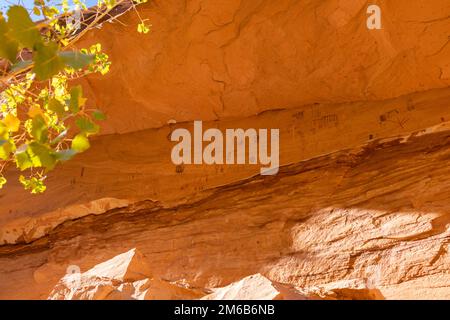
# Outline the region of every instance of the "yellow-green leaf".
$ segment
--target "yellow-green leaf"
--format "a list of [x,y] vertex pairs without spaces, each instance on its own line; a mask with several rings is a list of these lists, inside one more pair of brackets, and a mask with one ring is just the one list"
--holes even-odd
[[48,109],[58,115],[58,117],[62,117],[64,115],[65,111],[64,106],[61,102],[56,99],[53,98],[49,100],[48,105]]
[[22,171],[27,169],[33,167],[33,163],[27,151],[28,147],[27,145],[22,145],[24,146],[19,147],[15,154],[15,160],[17,168],[18,168]]
[[9,33],[10,37],[14,39],[19,42],[21,46],[26,48],[33,49],[35,45],[42,42],[41,36],[39,31],[35,23],[31,19],[28,12],[24,7],[20,6],[11,6],[7,13],[8,15],[8,21]]
[[36,74],[37,80],[46,80],[57,74],[61,70],[63,69],[64,65],[61,59],[57,53],[58,47],[56,43],[50,43],[47,45],[41,44],[37,44],[35,52],[33,54],[34,67],[33,70]]
[[152,25],[148,25],[144,22],[140,22],[142,23],[139,23],[137,27],[137,31],[140,33],[147,34],[150,30],[150,26]]
[[70,91],[70,93],[69,110],[73,113],[77,113],[84,104],[86,100],[82,95],[82,88],[79,84],[78,86],[72,87]]
[[1,190],[6,183],[7,183],[7,179],[3,176],[0,176],[0,188]]
[[20,124],[20,120],[17,117],[10,113],[9,112],[3,120],[3,123],[6,127],[8,131],[13,132],[17,132],[19,129]]
[[81,117],[77,119],[76,119],[75,123],[82,133],[86,133],[87,135],[92,134],[98,133],[99,129],[99,126],[86,117]]
[[33,194],[37,194],[42,193],[46,190],[46,187],[43,182],[44,178],[41,178],[33,177],[27,180],[22,174],[19,178],[20,183],[24,186],[25,190],[31,190],[32,195]]
[[56,164],[57,158],[53,151],[47,146],[43,144],[36,142],[32,142],[28,145],[23,146],[15,153],[16,164],[19,169],[23,171],[29,168],[36,167],[43,167],[49,170],[53,169]]
[[0,57],[8,60],[11,62],[15,62],[18,51],[18,42],[11,38],[8,34],[9,29],[7,24],[4,18],[0,12]]
[[12,151],[13,151],[13,147],[9,140],[0,140],[0,159],[3,160],[8,160],[10,156]]
[[34,15],[39,16],[41,13],[39,8],[35,6],[33,9],[33,13]]
[[83,152],[88,149],[89,149],[90,145],[88,138],[83,134],[79,134],[72,140],[72,144],[71,148],[76,151],[79,152]]
[[57,15],[59,14],[59,9],[54,6],[43,6],[42,8],[43,14],[46,18],[51,19],[52,19]]
[[53,151],[47,146],[43,144],[37,142],[33,142],[29,144],[28,149],[29,155],[36,167],[44,167],[50,170],[53,169],[56,163],[56,157]]
[[48,136],[48,130],[47,125],[44,119],[41,115],[37,115],[32,119],[31,132],[32,137],[37,141],[43,143],[47,142]]

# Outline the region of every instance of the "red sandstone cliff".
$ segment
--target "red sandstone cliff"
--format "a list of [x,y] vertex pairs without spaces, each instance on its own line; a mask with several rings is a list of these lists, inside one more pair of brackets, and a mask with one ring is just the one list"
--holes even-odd
[[[41,196],[30,195],[14,182],[0,192],[0,298],[236,298],[355,298],[359,299],[450,298],[450,179],[450,3],[446,0],[413,0],[375,1],[382,8],[382,30],[366,29],[366,6],[374,1],[344,0],[271,1],[267,0],[198,1],[156,0],[141,7],[141,16],[151,19],[152,33],[146,37],[135,32],[136,18],[131,12],[119,17],[120,23],[108,23],[83,37],[80,48],[99,41],[114,63],[107,77],[90,76],[83,84],[90,100],[107,112],[108,121],[88,152],[57,168],[48,178],[48,191]],[[280,173],[275,176],[259,176],[259,166],[173,166],[170,157],[170,132],[179,127],[191,128],[193,120],[204,120],[204,127],[231,128],[280,128]],[[139,252],[139,259],[150,271],[137,277],[119,278],[104,270],[128,270],[135,252]],[[67,282],[66,269],[72,265],[80,266],[84,290]]]

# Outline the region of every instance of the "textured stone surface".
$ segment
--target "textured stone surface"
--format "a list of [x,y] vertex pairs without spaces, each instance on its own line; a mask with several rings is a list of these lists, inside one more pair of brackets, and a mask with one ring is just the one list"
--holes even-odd
[[156,202],[148,201],[122,209],[116,209],[101,215],[92,215],[66,222],[50,232],[47,236],[28,244],[6,245],[0,247],[2,297],[46,298],[55,284],[64,274],[68,265],[79,265],[82,270],[86,270],[135,246],[151,261],[152,271],[156,277],[169,281],[180,281],[196,288],[218,288],[259,272],[272,281],[302,288],[321,286],[341,280],[361,279],[380,291],[384,298],[449,298],[449,217],[447,211],[449,181],[445,177],[450,174],[450,138],[448,131],[411,138],[406,143],[396,140],[380,145],[373,145],[360,150],[344,151],[284,167],[276,177],[255,177],[236,183],[197,193],[197,197],[171,208],[165,208]]
[[280,284],[274,283],[260,274],[256,274],[244,278],[225,287],[215,289],[213,293],[202,297],[202,300],[305,300],[309,298],[307,295],[294,289]]
[[359,279],[343,280],[327,284],[302,288],[274,282],[260,274],[256,274],[244,278],[225,287],[213,289],[213,293],[207,295],[201,298],[203,300],[322,300],[382,300],[384,298],[380,291],[372,286],[366,279]]
[[366,25],[366,8],[370,2],[363,0],[308,0],[304,1],[282,0],[278,1],[264,0],[230,0],[202,1],[156,0],[143,7],[141,16],[150,19],[153,26],[151,34],[146,38],[127,27],[136,23],[135,15],[129,14],[120,18],[123,24],[106,25],[104,29],[90,33],[80,46],[100,41],[116,64],[108,76],[88,79],[87,87],[92,89],[96,104],[106,109],[110,119],[104,133],[121,133],[164,126],[171,118],[179,122],[202,119],[211,120],[249,116],[266,110],[292,108],[315,103],[338,103],[356,101],[379,101],[436,88],[448,87],[450,83],[450,47],[448,38],[450,5],[447,0],[416,0],[378,1],[382,11],[382,30],[367,30]]
[[73,271],[73,266],[69,267],[68,272],[58,283],[53,289],[48,298],[52,300],[126,300],[185,299],[193,299],[202,295],[201,293],[157,279],[153,278],[149,267],[145,258],[140,252],[135,249],[131,249],[130,251],[120,254],[109,260],[101,263],[89,270],[83,273]]
[[[447,0],[413,0],[379,1],[383,16],[383,30],[368,31],[365,24],[367,1],[268,1],[198,1],[156,0],[142,7],[141,15],[151,21],[154,29],[148,38],[117,22],[85,35],[80,46],[100,41],[114,63],[111,73],[105,77],[91,77],[82,83],[91,101],[109,115],[101,136],[96,138],[91,149],[48,175],[48,192],[34,197],[14,183],[17,172],[8,172],[9,187],[0,192],[0,298],[46,299],[72,264],[86,271],[136,247],[147,257],[153,274],[166,298],[174,297],[164,287],[175,283],[207,293],[259,273],[272,282],[322,298],[352,299],[450,298],[449,212],[450,140],[450,56],[449,52],[450,6]],[[170,159],[170,132],[179,127],[192,128],[192,120],[205,120],[204,127],[233,128],[280,128],[280,174],[272,177],[258,177],[259,166],[174,166]],[[114,286],[114,298],[125,298],[150,285],[143,278]],[[131,12],[118,18],[126,25],[134,25],[137,19]]]

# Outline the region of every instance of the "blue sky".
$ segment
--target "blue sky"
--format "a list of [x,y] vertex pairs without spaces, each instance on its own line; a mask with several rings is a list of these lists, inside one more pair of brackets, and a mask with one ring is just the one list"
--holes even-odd
[[[8,7],[12,5],[19,4],[24,6],[29,9],[33,19],[36,20],[42,19],[42,15],[41,17],[35,16],[32,13],[32,11],[34,0],[0,0],[0,11],[6,13]],[[93,6],[97,4],[97,0],[85,0],[85,2],[88,7]],[[47,2],[57,6],[61,4],[62,0],[49,0],[51,1],[47,1]],[[69,5],[73,4],[73,0],[69,0]]]

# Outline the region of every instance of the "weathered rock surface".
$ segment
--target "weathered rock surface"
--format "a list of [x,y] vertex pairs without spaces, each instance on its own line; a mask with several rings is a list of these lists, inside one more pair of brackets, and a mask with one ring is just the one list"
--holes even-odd
[[203,297],[202,300],[305,300],[309,297],[303,293],[296,290],[280,284],[274,283],[262,275],[260,274],[256,274],[247,277],[239,281],[222,288],[218,288],[212,293]]
[[367,279],[360,279],[342,280],[322,285],[314,286],[308,289],[310,295],[316,294],[318,296],[324,299],[352,300],[380,300],[384,299],[384,297],[379,289],[372,287],[373,284]]
[[[53,289],[48,298],[52,300],[167,300],[175,299],[180,300],[190,299],[215,300],[306,300],[329,299],[380,299],[384,298],[378,289],[370,288],[365,280],[346,280],[305,288],[297,288],[293,286],[274,282],[260,274],[251,275],[222,288],[211,288],[204,291],[194,289],[175,283],[153,278],[145,257],[137,249],[133,249],[101,263],[82,274],[77,266],[69,266],[66,274]],[[213,291],[207,295],[206,291]]]
[[242,279],[225,287],[213,289],[214,292],[201,298],[204,300],[316,300],[320,299],[331,300],[380,300],[384,298],[379,290],[370,286],[372,285],[365,279],[361,279],[343,280],[332,283],[302,288],[274,282],[260,274],[255,274]]
[[1,297],[46,298],[54,286],[65,273],[68,265],[78,265],[84,271],[135,246],[150,259],[153,275],[168,281],[181,281],[195,288],[218,288],[259,272],[272,281],[303,288],[331,283],[341,280],[365,279],[386,298],[449,298],[449,217],[447,211],[449,181],[443,177],[450,175],[450,137],[448,131],[411,138],[406,142],[395,140],[379,145],[375,144],[358,151],[345,151],[283,167],[277,176],[255,177],[236,183],[201,192],[191,201],[166,209],[156,202],[148,201],[99,215],[92,215],[66,222],[49,232],[46,236],[27,244],[5,245],[0,247],[1,275]]
[[[83,83],[90,100],[109,114],[102,135],[96,138],[91,149],[48,175],[48,190],[44,195],[32,196],[13,183],[0,192],[0,298],[46,299],[72,264],[86,271],[136,247],[150,260],[152,276],[119,281],[108,294],[96,289],[85,291],[83,297],[122,298],[172,298],[173,286],[204,291],[225,287],[260,272],[267,279],[269,296],[279,292],[276,283],[319,298],[355,299],[450,298],[450,192],[450,44],[450,3],[446,0],[423,1],[419,0],[378,1],[383,11],[383,29],[368,31],[365,24],[367,1],[268,1],[197,1],[157,0],[143,6],[141,15],[151,20],[154,30],[147,39],[119,23],[111,24],[86,35],[79,46],[100,42],[115,64],[107,78],[91,77]],[[176,127],[192,128],[192,120],[204,120],[204,128],[280,128],[280,173],[275,176],[259,177],[259,166],[174,166],[169,158],[173,144],[167,138]],[[134,25],[137,19],[130,13],[119,18],[125,25]],[[6,178],[13,182],[18,172],[9,171]],[[58,291],[69,289],[60,281]],[[148,277],[161,282],[151,284]],[[149,288],[150,296],[142,295]]]
[[104,133],[122,133],[164,126],[171,119],[181,122],[196,120],[213,120],[251,116],[267,110],[292,108],[317,103],[337,103],[387,100],[415,92],[421,92],[431,89],[448,87],[450,83],[450,47],[448,38],[450,5],[447,0],[419,0],[377,1],[382,10],[382,30],[368,30],[366,26],[366,10],[370,0],[309,0],[305,1],[237,0],[156,0],[142,7],[141,16],[150,20],[153,26],[150,36],[144,37],[128,27],[136,24],[136,15],[128,14],[119,18],[122,24],[107,25],[101,30],[89,33],[80,46],[100,42],[116,64],[107,77],[91,77],[86,85],[97,105],[106,108],[110,119]]
[[133,249],[109,260],[99,264],[84,273],[80,273],[79,270],[74,270],[74,266],[70,266],[67,273],[58,283],[50,294],[49,299],[54,300],[102,300],[106,299],[111,300],[146,300],[193,299],[203,295],[202,293],[157,279],[153,278],[149,267],[144,256],[137,249]]

